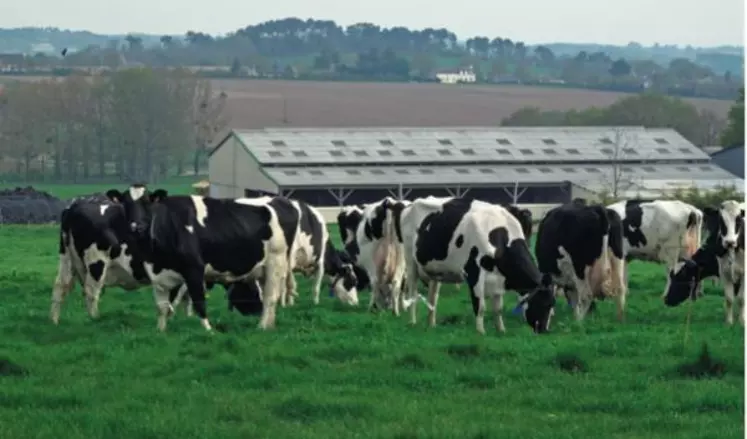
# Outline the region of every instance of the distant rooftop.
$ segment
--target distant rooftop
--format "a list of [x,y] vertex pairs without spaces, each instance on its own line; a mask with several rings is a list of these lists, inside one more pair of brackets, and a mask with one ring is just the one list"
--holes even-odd
[[[348,187],[381,186],[391,186],[399,183],[409,186],[472,185],[496,185],[512,183],[535,184],[559,183],[566,181],[588,185],[609,185],[614,174],[612,165],[574,165],[520,166],[490,165],[449,166],[356,166],[352,167],[336,166],[301,168],[297,167],[281,167],[265,168],[264,170],[278,185],[288,187],[316,187],[343,186]],[[619,171],[621,176],[620,180],[633,183],[648,180],[679,180],[685,177],[689,180],[706,180],[736,184],[735,177],[717,166],[706,164],[672,165],[653,164],[641,166],[620,166]]]
[[621,161],[633,162],[678,160],[707,161],[709,156],[672,129],[649,129],[641,127],[454,127],[446,128],[410,127],[384,128],[270,128],[259,130],[237,130],[231,131],[261,164],[273,166],[293,165],[400,164],[424,163],[443,164],[491,162],[500,163],[551,163]]

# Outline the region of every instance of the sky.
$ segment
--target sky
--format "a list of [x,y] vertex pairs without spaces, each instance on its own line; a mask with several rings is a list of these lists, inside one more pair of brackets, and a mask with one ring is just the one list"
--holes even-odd
[[220,35],[261,21],[289,17],[331,19],[343,26],[364,21],[388,27],[399,25],[411,28],[444,27],[456,33],[460,41],[475,35],[506,37],[532,44],[552,42],[579,42],[624,45],[633,40],[647,46],[656,43],[700,46],[739,45],[744,44],[744,0],[520,0],[516,1],[476,0],[457,2],[442,0],[384,0],[356,2],[335,0],[280,0],[262,1],[234,0],[135,0],[120,1],[89,0],[5,0],[0,2],[0,27],[45,26],[113,34],[125,34],[131,32],[158,34],[184,34],[188,29]]

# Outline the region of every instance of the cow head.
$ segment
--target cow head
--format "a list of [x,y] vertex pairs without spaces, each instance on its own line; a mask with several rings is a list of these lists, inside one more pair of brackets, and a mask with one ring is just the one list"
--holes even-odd
[[699,275],[700,269],[697,262],[691,259],[680,259],[676,265],[669,272],[667,286],[663,298],[665,305],[671,307],[678,306],[689,298],[694,299],[697,285],[699,281]]
[[357,291],[357,287],[358,281],[353,268],[353,264],[341,264],[338,270],[338,274],[331,283],[330,288],[333,294],[341,300],[345,304],[353,306],[358,306],[359,303]]
[[146,186],[142,184],[133,184],[127,190],[123,192],[113,189],[106,192],[107,196],[112,202],[122,204],[124,208],[126,218],[130,225],[131,231],[137,233],[138,235],[143,234],[147,231],[150,223],[152,211],[152,205],[160,201],[168,196],[167,190],[159,189],[153,192],[149,192]]
[[732,200],[726,200],[717,208],[709,207],[703,208],[704,218],[709,235],[708,240],[712,242],[717,239],[720,249],[719,256],[736,249],[740,234],[744,225],[744,211],[739,202]]
[[520,223],[525,240],[529,241],[532,233],[532,223],[533,219],[531,211],[528,209],[522,209],[515,205],[506,205],[505,207]]
[[344,303],[354,306],[358,306],[358,297],[357,288],[358,280],[356,276],[353,264],[347,261],[345,253],[334,248],[334,247],[328,239],[326,246],[324,261],[324,271],[331,280],[330,289],[331,294],[338,297]]
[[551,320],[554,314],[555,298],[551,276],[546,274],[542,276],[541,285],[531,293],[522,296],[515,310],[523,311],[527,324],[532,328],[534,332],[539,334],[549,332]]

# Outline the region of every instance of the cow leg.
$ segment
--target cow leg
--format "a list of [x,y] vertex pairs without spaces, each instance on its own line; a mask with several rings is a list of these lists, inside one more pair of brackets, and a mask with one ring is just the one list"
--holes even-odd
[[729,280],[723,282],[725,302],[725,319],[727,325],[733,325],[733,303],[735,298],[734,291],[734,284]]
[[59,318],[62,302],[72,289],[74,282],[74,277],[72,263],[70,256],[67,252],[60,255],[58,267],[58,273],[53,288],[50,315],[52,321],[56,326],[59,322]]
[[471,297],[472,301],[473,311],[475,315],[476,321],[475,323],[477,332],[483,335],[485,334],[484,321],[485,305],[484,288],[481,282],[474,286],[470,286]]
[[493,294],[492,298],[493,308],[495,323],[495,327],[497,331],[501,333],[505,333],[506,331],[502,315],[503,306],[504,292],[498,291]]
[[619,322],[625,322],[625,312],[626,300],[628,289],[628,263],[623,260],[619,260],[613,257],[610,263],[611,268],[610,275],[616,277],[616,279],[611,279],[611,284],[617,286],[618,290],[615,295],[615,299],[617,306],[617,317]]
[[108,265],[107,261],[99,260],[88,265],[88,269],[84,281],[84,293],[89,316],[92,318],[98,318],[99,314],[98,305],[101,292],[104,285],[105,276]]
[[313,290],[313,303],[318,306],[320,299],[321,285],[325,274],[324,271],[324,261],[319,261],[316,266],[316,270],[314,279]]
[[265,266],[265,276],[263,288],[263,310],[258,327],[263,330],[273,328],[275,324],[276,307],[281,292],[283,288],[283,278],[288,271],[288,262],[284,252],[275,252],[267,255]]
[[162,332],[166,330],[168,317],[174,313],[170,298],[170,290],[163,285],[153,282],[153,295],[157,313],[157,329]]
[[737,300],[739,312],[739,319],[740,325],[744,326],[745,322],[745,309],[744,286],[744,278],[742,278],[738,284],[737,291]]
[[173,298],[171,301],[172,311],[177,307],[183,302],[184,306],[185,315],[189,317],[193,315],[192,308],[192,302],[187,293],[187,289],[186,284],[182,284],[178,289],[172,289],[170,295],[170,299]]
[[[431,280],[428,286],[428,302],[430,305],[428,312],[428,323],[430,327],[436,327],[436,309],[439,297],[440,283],[435,281]],[[415,303],[411,306],[418,306]]]

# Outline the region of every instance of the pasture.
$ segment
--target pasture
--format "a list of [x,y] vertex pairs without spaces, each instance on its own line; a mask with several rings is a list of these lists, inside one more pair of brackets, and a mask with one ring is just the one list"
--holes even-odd
[[[229,314],[221,287],[214,288],[207,302],[216,333],[208,334],[180,308],[164,334],[157,333],[155,308],[149,288],[127,293],[112,287],[102,295],[100,320],[88,319],[79,286],[65,302],[59,328],[48,320],[51,291],[57,267],[58,227],[6,226],[0,229],[0,292],[3,298],[0,308],[0,437],[5,438],[303,438],[593,438],[743,438],[744,387],[743,328],[724,326],[722,290],[707,280],[704,298],[694,303],[689,338],[683,348],[687,304],[675,309],[665,308],[660,299],[665,276],[663,267],[641,262],[632,263],[626,324],[616,322],[614,302],[603,301],[581,326],[574,323],[565,301],[558,301],[550,335],[536,336],[512,311],[517,296],[509,292],[504,312],[507,334],[497,334],[487,313],[487,336],[477,335],[467,292],[446,286],[441,291],[438,328],[426,329],[425,308],[419,304],[419,325],[409,328],[406,318],[345,307],[324,292],[319,306],[312,306],[308,282],[299,278],[300,297],[294,307],[279,310],[276,330],[261,332],[255,328],[258,318]],[[704,342],[719,365],[710,368],[711,375],[697,380],[682,367],[695,361]],[[339,246],[336,226],[330,231]]]

